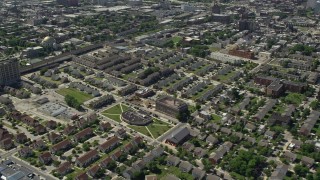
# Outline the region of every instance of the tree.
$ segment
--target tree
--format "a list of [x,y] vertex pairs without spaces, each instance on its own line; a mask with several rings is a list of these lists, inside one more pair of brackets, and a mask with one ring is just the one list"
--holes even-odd
[[262,170],[266,165],[266,160],[264,157],[254,154],[254,152],[250,151],[248,151],[240,150],[237,157],[231,159],[231,160],[229,163],[229,170],[237,173],[243,176],[257,178],[260,174]]
[[201,109],[201,105],[198,103],[196,103],[196,109],[199,110]]
[[42,68],[40,71],[40,75],[42,76],[46,73],[45,72],[49,71],[48,70],[47,66],[46,68]]
[[166,42],[164,46],[164,47],[173,48],[175,45],[173,41],[174,40],[169,40],[171,41]]
[[72,160],[72,156],[70,155],[71,156],[67,156],[66,160],[69,162],[73,161]]
[[305,177],[309,171],[309,168],[305,166],[298,164],[294,167],[294,169],[295,173],[300,176],[303,177]]
[[112,170],[114,170],[117,166],[116,162],[115,161],[111,161],[107,166],[107,169]]
[[160,170],[157,165],[157,162],[155,161],[150,162],[147,166],[147,167],[152,173],[156,173],[159,174]]
[[89,151],[90,149],[90,145],[87,143],[83,143],[82,147],[84,151]]
[[311,154],[311,153],[315,152],[315,145],[309,143],[305,143],[301,145],[301,152],[305,155]]
[[103,168],[99,168],[99,169],[95,176],[96,178],[100,178],[103,177],[106,172],[107,171]]
[[203,166],[204,164],[204,169],[206,172],[210,171],[213,167],[212,163],[206,158],[207,159],[203,158],[202,160]]
[[59,161],[54,161],[53,163],[54,167],[58,167],[59,166],[61,162]]
[[65,102],[66,102],[68,106],[72,107],[78,110],[81,110],[82,109],[81,105],[83,105],[79,102],[78,101],[75,97],[68,95],[66,95],[65,98]]

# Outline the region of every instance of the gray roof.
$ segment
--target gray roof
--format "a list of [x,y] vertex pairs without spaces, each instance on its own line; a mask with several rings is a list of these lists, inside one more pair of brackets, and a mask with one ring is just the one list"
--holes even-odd
[[314,159],[306,156],[302,156],[301,160],[302,162],[302,163],[310,165],[313,165],[315,161]]
[[177,157],[172,155],[169,155],[167,158],[167,162],[171,162],[169,163],[176,165],[180,162],[180,158]]
[[277,100],[273,99],[269,99],[265,105],[266,106],[263,106],[260,110],[255,116],[255,118],[259,119],[257,120],[262,120],[268,112],[272,109],[275,104],[276,104]]
[[185,170],[188,172],[192,169],[193,165],[187,161],[181,161],[180,165],[179,166],[180,169],[184,169]]
[[288,158],[292,159],[294,161],[296,159],[297,155],[296,154],[289,151],[285,151],[283,155]]
[[20,171],[18,171],[12,175],[8,177],[7,176],[7,180],[17,180],[22,178],[26,175]]
[[179,178],[174,175],[170,174],[169,174],[165,176],[164,179],[165,180],[181,180]]
[[218,139],[215,137],[211,135],[210,135],[206,138],[206,142],[208,142],[214,144],[218,142]]
[[271,180],[280,180],[284,178],[288,170],[289,166],[287,165],[281,164],[283,165],[278,165],[274,171],[273,171],[271,176],[270,179]]
[[256,128],[256,126],[250,123],[247,123],[245,126],[245,128],[253,130],[257,129]]
[[221,178],[219,176],[211,174],[209,174],[208,176],[207,174],[206,180],[221,180]]
[[190,136],[190,132],[187,127],[183,127],[185,128],[179,129],[173,133],[172,132],[172,136],[168,139],[172,142],[176,144],[177,144],[181,143],[183,139],[185,139],[189,134]]

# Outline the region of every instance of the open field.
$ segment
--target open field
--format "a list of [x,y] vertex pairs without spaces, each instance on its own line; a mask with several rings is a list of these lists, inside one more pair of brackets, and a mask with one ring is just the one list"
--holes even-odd
[[62,88],[64,89],[60,89],[56,91],[59,94],[63,96],[69,95],[75,98],[82,104],[84,102],[89,100],[93,98],[92,96],[86,93],[85,93],[73,88]]

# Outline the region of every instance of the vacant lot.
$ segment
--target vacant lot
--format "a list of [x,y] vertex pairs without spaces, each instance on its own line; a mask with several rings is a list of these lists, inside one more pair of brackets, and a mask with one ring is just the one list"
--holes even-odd
[[84,102],[89,100],[93,98],[94,97],[84,92],[82,92],[76,89],[72,88],[62,88],[64,89],[60,89],[56,91],[59,94],[63,96],[69,95],[75,98],[82,104]]

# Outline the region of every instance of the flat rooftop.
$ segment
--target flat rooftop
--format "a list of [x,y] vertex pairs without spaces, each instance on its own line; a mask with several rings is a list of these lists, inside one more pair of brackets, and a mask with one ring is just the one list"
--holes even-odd
[[164,96],[160,98],[159,97],[158,101],[167,105],[167,106],[174,107],[179,107],[184,105],[187,103],[185,103],[181,100],[173,98],[173,97],[168,96]]

